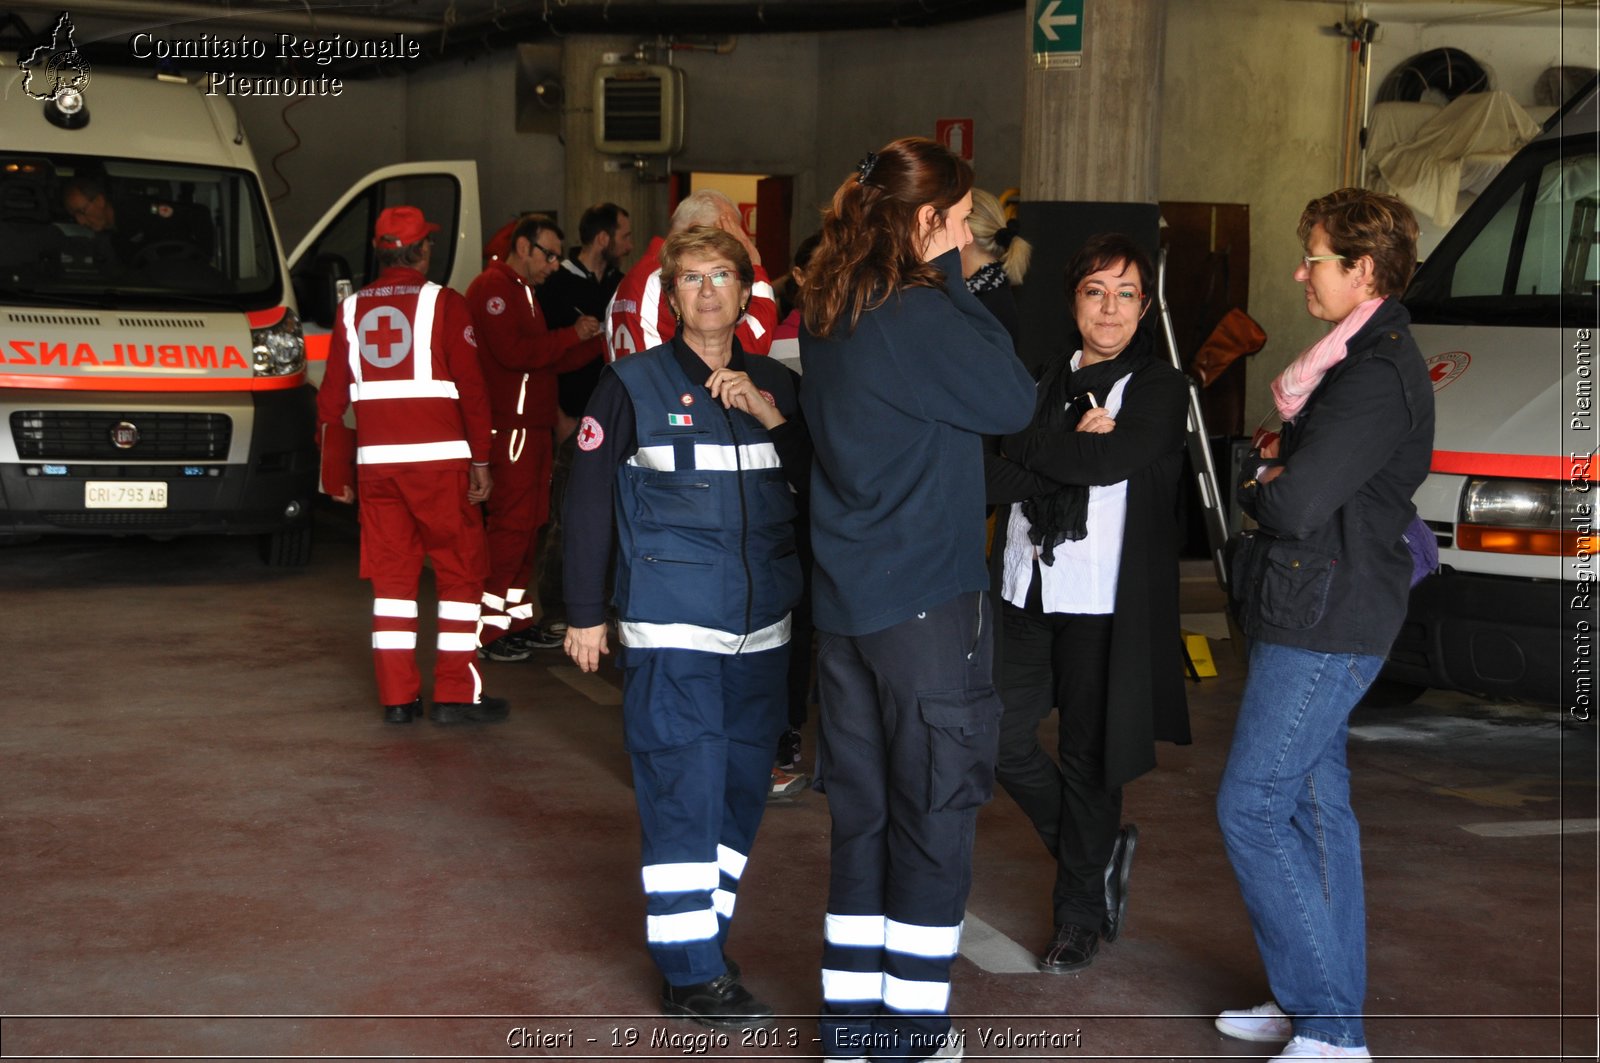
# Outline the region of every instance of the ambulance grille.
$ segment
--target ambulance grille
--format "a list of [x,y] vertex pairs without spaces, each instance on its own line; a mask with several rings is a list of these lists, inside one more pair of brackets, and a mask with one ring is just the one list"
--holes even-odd
[[[9,421],[16,450],[22,460],[57,461],[187,461],[224,460],[231,446],[231,418],[225,414],[201,412],[139,412],[46,410],[13,412]],[[114,427],[125,421],[137,427],[138,441],[127,449],[117,447],[112,440]]]
[[29,313],[7,313],[7,320],[12,324],[59,326],[99,327],[102,323],[100,318],[92,315]]
[[83,511],[47,511],[40,514],[43,519],[53,525],[66,528],[187,528],[214,515],[199,511],[177,511],[163,510],[141,511],[109,511],[87,510]]
[[170,318],[152,317],[118,317],[117,322],[118,326],[127,328],[174,329],[200,329],[206,327],[204,319],[189,317],[174,317]]

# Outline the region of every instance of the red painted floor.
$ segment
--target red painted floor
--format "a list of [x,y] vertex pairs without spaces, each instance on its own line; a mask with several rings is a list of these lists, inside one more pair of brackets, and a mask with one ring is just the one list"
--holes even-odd
[[[270,1059],[753,1058],[813,1056],[829,827],[825,798],[815,792],[771,805],[744,880],[731,945],[751,988],[784,1014],[771,1032],[722,1036],[657,1014],[657,980],[643,947],[636,827],[617,706],[574,687],[557,651],[523,664],[484,664],[489,689],[514,701],[508,724],[464,730],[384,726],[377,716],[367,651],[369,603],[349,527],[325,522],[316,558],[306,570],[264,570],[245,541],[53,540],[0,550],[0,615],[7,638],[0,678],[0,1014],[5,1058]],[[1596,731],[1544,710],[1493,705],[1435,691],[1408,709],[1358,712],[1351,752],[1369,886],[1370,1046],[1383,1059],[1595,1059]],[[1213,645],[1222,675],[1193,687],[1194,746],[1160,749],[1160,767],[1127,791],[1128,818],[1141,826],[1127,932],[1081,975],[1038,975],[1025,962],[1047,937],[1050,869],[1035,835],[1003,794],[982,812],[965,957],[957,963],[953,1004],[971,1059],[1264,1059],[1270,1050],[1217,1035],[1210,1016],[1269,996],[1215,824],[1212,806],[1242,678],[1226,642]],[[1185,610],[1216,610],[1216,590],[1194,566]]]

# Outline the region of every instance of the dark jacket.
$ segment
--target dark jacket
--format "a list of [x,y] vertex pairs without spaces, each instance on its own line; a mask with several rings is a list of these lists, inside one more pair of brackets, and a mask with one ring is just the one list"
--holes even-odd
[[1127,507],[1112,624],[1104,751],[1107,788],[1124,785],[1155,766],[1154,741],[1190,742],[1178,602],[1178,555],[1184,531],[1178,512],[1188,388],[1181,372],[1158,360],[1148,339],[1136,356],[1112,433],[1044,432],[1032,426],[1003,440],[1000,453],[987,460],[988,501],[998,507],[989,568],[998,597],[1011,505],[1064,484],[1107,485],[1127,480]]
[[1408,330],[1409,313],[1390,298],[1348,343],[1348,356],[1329,370],[1296,418],[1283,429],[1279,460],[1284,471],[1273,481],[1259,484],[1251,467],[1238,495],[1243,510],[1259,523],[1259,530],[1242,538],[1234,554],[1232,580],[1236,608],[1247,637],[1323,652],[1386,655],[1405,616],[1412,562],[1401,535],[1416,512],[1410,498],[1431,464],[1435,401],[1427,368]]
[[964,286],[957,252],[951,251],[934,262],[946,274],[945,288],[908,287],[861,316],[855,330],[823,340],[804,330],[799,338],[805,381],[801,400],[816,452],[811,494],[814,567],[813,606],[817,630],[856,636],[882,630],[961,594],[985,590],[983,435],[1015,431],[1029,422],[1034,406],[1034,384],[1014,354],[1009,334]]

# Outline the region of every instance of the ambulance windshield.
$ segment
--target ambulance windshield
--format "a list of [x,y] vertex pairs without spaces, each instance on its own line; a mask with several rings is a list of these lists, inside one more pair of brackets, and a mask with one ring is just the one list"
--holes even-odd
[[82,155],[20,154],[0,151],[0,303],[9,305],[178,309],[260,309],[281,303],[279,257],[256,180],[246,171]]
[[1600,285],[1600,248],[1597,244],[1597,225],[1600,221],[1600,171],[1593,136],[1537,143],[1518,154],[1447,236],[1416,276],[1403,300],[1417,323],[1593,327],[1596,317],[1597,289]]

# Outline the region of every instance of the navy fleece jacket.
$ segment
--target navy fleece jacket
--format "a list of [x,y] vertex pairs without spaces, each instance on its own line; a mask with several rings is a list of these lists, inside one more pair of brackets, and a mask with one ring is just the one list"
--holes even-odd
[[1015,354],[1008,332],[964,286],[958,253],[953,250],[933,262],[946,276],[945,288],[909,287],[862,315],[854,331],[823,340],[803,331],[799,342],[804,373],[801,402],[814,444],[811,523],[815,561],[813,600],[815,625],[821,631],[854,636],[882,630],[963,593],[986,590],[984,461],[981,436],[1017,432],[1032,420],[1035,384]]

